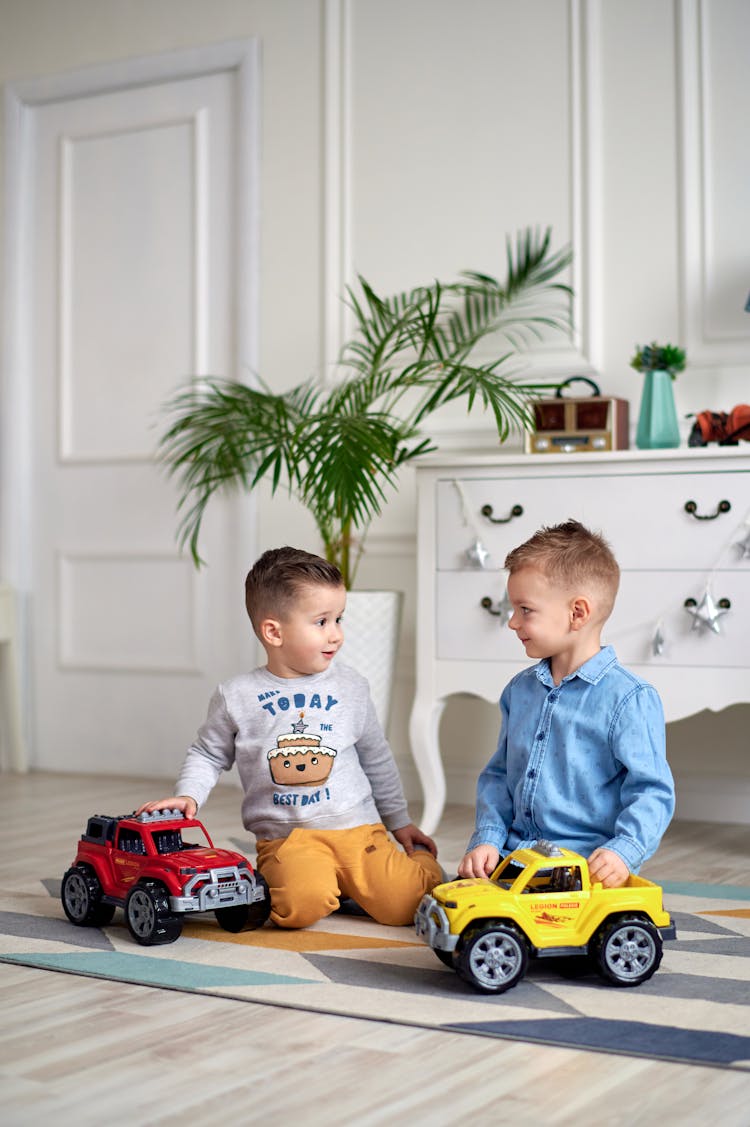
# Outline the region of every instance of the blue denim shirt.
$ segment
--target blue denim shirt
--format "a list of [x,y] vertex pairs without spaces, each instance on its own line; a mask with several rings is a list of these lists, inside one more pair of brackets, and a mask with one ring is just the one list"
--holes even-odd
[[505,854],[542,837],[587,856],[599,845],[617,853],[634,873],[654,853],[674,811],[674,784],[665,753],[665,724],[661,702],[656,689],[620,665],[612,646],[607,646],[555,686],[547,658],[514,677],[504,689],[500,702],[502,721],[498,749],[478,779],[476,827],[467,848],[489,843]]

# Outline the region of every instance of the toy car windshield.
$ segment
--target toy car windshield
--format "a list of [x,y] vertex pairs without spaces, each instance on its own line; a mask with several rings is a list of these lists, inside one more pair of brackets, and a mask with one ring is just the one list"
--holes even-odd
[[204,848],[208,846],[208,842],[195,827],[191,827],[191,834],[197,834],[203,839],[196,842],[184,842],[180,831],[174,829],[154,830],[152,837],[158,854],[168,854],[196,848]]
[[498,867],[492,875],[492,879],[502,887],[509,890],[521,874],[525,871],[527,866],[510,857],[500,863]]

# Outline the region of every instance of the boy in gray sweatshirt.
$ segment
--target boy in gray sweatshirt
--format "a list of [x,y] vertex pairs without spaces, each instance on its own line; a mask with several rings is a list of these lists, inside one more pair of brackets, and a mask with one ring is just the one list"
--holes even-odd
[[[211,698],[207,717],[188,752],[173,797],[147,803],[140,810],[177,808],[190,818],[206,800],[221,773],[236,764],[244,792],[242,815],[244,826],[257,837],[257,865],[270,887],[272,922],[287,928],[305,927],[335,911],[344,897],[352,899],[379,923],[409,925],[422,895],[443,879],[434,842],[411,822],[395,762],[374,710],[366,680],[352,669],[332,662],[343,642],[342,619],[347,595],[339,569],[321,558],[290,546],[265,552],[246,576],[246,609],[267,657],[267,665],[220,684]],[[403,850],[387,835],[389,829]]]

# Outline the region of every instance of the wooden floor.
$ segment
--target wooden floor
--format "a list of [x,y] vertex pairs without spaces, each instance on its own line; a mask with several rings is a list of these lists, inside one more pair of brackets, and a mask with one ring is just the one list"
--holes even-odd
[[[529,1122],[541,1125],[706,1125],[714,1119],[725,1127],[750,1125],[750,1074],[431,1031],[231,1001],[1,965],[2,1015],[0,1030],[0,1113],[4,1127],[36,1126],[47,1118],[58,1127],[230,1124],[404,1126],[497,1125]],[[70,862],[86,818],[93,813],[123,814],[145,800],[169,792],[169,782],[33,774],[1,777],[0,868],[4,888],[30,889],[45,877],[60,875]],[[675,822],[645,873],[655,879],[676,879],[750,885],[750,827]],[[228,785],[215,790],[202,815],[217,844],[245,836],[238,819],[239,791]],[[444,868],[453,872],[471,829],[471,809],[449,807],[437,836]]]

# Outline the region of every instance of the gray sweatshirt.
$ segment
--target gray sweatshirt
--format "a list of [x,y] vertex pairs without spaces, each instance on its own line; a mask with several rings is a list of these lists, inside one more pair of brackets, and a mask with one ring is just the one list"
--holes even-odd
[[186,757],[175,793],[191,796],[201,806],[222,773],[236,764],[245,795],[242,804],[242,823],[259,839],[284,838],[298,827],[317,829],[346,829],[382,821],[392,831],[411,822],[398,771],[373,707],[367,681],[353,669],[339,663],[320,674],[289,679],[276,677],[263,668],[230,679],[217,687],[209,704],[208,715]]

